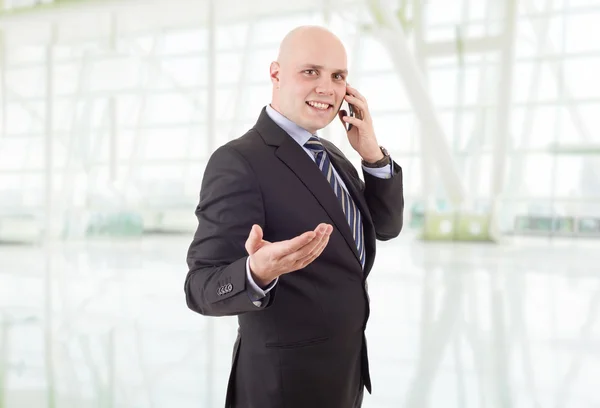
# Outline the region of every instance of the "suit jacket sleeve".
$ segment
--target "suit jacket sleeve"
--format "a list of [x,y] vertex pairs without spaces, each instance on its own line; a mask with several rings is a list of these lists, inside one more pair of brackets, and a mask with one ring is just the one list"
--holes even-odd
[[188,272],[184,288],[188,307],[192,310],[204,315],[215,316],[235,315],[252,311],[259,311],[270,304],[274,296],[275,288],[263,299],[262,309],[256,306],[248,294],[249,285],[246,279],[246,262],[248,255],[245,249],[245,244],[253,224],[257,224],[263,227],[265,219],[262,197],[257,180],[250,165],[240,153],[228,144],[216,150],[208,161],[202,183],[199,203],[195,212],[199,223],[187,255]]
[[363,168],[363,174],[365,182],[364,190],[364,194],[374,225],[376,233],[376,238],[382,241],[389,240],[398,236],[403,226],[403,215],[404,205],[403,190],[402,169],[396,162],[392,162],[392,177],[386,179],[377,177],[368,173]]

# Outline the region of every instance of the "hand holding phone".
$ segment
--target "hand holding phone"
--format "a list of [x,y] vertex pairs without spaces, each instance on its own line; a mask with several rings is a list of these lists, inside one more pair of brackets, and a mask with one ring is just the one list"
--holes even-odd
[[[348,111],[340,109],[338,115],[346,130],[349,142],[352,147],[362,158],[366,163],[374,163],[379,161],[382,155],[382,151],[375,135],[372,118],[369,112],[369,108],[366,98],[356,89],[346,83],[346,94],[342,103],[348,103]],[[350,122],[353,122],[353,126],[350,126]]]

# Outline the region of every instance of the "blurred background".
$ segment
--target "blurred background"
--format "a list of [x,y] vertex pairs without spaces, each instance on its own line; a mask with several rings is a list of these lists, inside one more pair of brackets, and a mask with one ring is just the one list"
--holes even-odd
[[[184,300],[185,256],[197,224],[194,214],[205,164],[214,149],[249,130],[270,98],[269,66],[285,33],[300,24],[327,26],[345,42],[349,55],[350,83],[367,97],[379,140],[403,168],[406,204],[404,230],[398,239],[379,244],[378,257],[369,281],[372,314],[367,328],[374,393],[365,397],[365,408],[427,408],[600,407],[600,334],[600,0],[279,0],[2,0],[0,18],[0,408],[210,408],[223,406],[237,319],[205,317],[189,312]],[[337,120],[319,134],[335,142],[358,167],[360,163]]]

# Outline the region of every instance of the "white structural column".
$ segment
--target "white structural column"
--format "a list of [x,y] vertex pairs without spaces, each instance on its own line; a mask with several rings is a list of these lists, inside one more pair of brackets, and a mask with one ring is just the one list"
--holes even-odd
[[[483,148],[487,117],[486,110],[486,105],[487,95],[491,87],[487,85],[490,77],[493,77],[493,67],[494,63],[490,61],[490,57],[488,53],[484,53],[481,58],[481,66],[479,70],[479,76],[477,88],[477,98],[475,122],[467,144],[471,163],[467,180],[469,180],[468,185],[473,186],[472,192],[473,196],[479,196],[481,193],[481,153]],[[484,20],[485,24],[484,34],[486,38],[490,38],[491,23],[493,17],[490,2],[495,0],[487,0]]]
[[53,197],[54,193],[53,189],[54,165],[53,157],[54,127],[53,119],[54,97],[54,47],[57,36],[57,27],[55,22],[49,28],[49,38],[46,47],[46,86],[45,119],[44,159],[45,183],[45,209],[44,232],[45,257],[44,262],[45,267],[44,284],[44,320],[45,342],[44,346],[47,389],[47,408],[56,408],[56,391],[54,373],[53,318],[52,279],[52,264],[51,259],[52,243],[54,235]]
[[428,92],[416,61],[409,49],[407,41],[402,28],[394,13],[385,2],[378,0],[371,0],[369,4],[379,26],[374,28],[372,32],[388,50],[423,130],[422,137],[422,142],[426,147],[425,151],[430,151],[432,159],[431,163],[435,166],[444,187],[448,199],[457,209],[464,203],[466,191],[455,164],[446,138],[432,100]]
[[[109,125],[109,166],[110,182],[114,184],[117,180],[118,158],[118,143],[117,138],[118,116],[116,96],[111,94],[108,99]],[[110,15],[110,28],[109,47],[110,53],[115,54],[117,53],[117,45],[118,25],[116,13],[112,12]]]
[[56,41],[57,31],[56,25],[52,24],[48,41],[46,48],[46,57],[45,61],[46,65],[45,86],[46,84],[45,95],[45,127],[44,150],[44,175],[45,201],[44,238],[47,240],[54,236],[53,229],[54,225],[53,221],[54,203],[53,197],[54,160],[53,156],[54,140],[54,125],[53,121],[54,99],[54,46]]
[[[456,70],[456,91],[454,97],[454,105],[453,112],[454,116],[453,125],[453,136],[452,152],[456,155],[461,149],[461,144],[465,133],[464,129],[467,128],[462,124],[465,120],[465,97],[466,91],[465,86],[467,74],[466,69],[464,46],[465,39],[469,37],[469,24],[468,26],[470,6],[469,0],[464,0],[461,9],[461,15],[459,24],[455,28],[455,43],[457,65]],[[463,175],[463,180],[467,181],[466,172],[468,158],[465,154],[459,157],[455,157],[455,162],[457,166],[459,173]],[[477,190],[477,184],[471,184],[468,192],[471,197],[476,196]]]
[[501,50],[501,66],[498,99],[497,120],[496,133],[493,141],[491,202],[492,206],[492,215],[495,215],[499,197],[502,192],[504,186],[507,151],[507,146],[510,129],[512,93],[512,84],[514,65],[514,56],[516,25],[516,17],[517,7],[516,0],[508,0],[503,3],[505,8],[504,13],[505,27],[503,39],[504,43]]
[[[509,170],[508,178],[507,191],[513,193],[520,194],[524,180],[523,173],[525,166],[526,159],[525,155],[517,155],[511,160],[512,164]],[[531,103],[526,106],[523,118],[523,125],[520,132],[519,140],[521,140],[520,149],[529,149],[531,142],[530,135],[532,131],[535,117],[537,112],[534,105]],[[538,38],[536,51],[538,55],[544,55],[549,39],[550,18],[545,18],[531,22],[537,29],[536,33]],[[527,96],[527,101],[536,101],[540,85],[543,61],[540,59],[535,62],[530,78],[530,83]],[[543,12],[548,13],[552,10],[553,6],[554,0],[546,0]]]
[[6,50],[4,30],[0,30],[0,88],[1,108],[1,112],[2,120],[0,138],[6,136],[7,128],[7,94],[6,71],[7,64],[6,61]]
[[[424,143],[430,135],[423,135],[430,129],[421,123],[418,124],[419,134],[423,136],[420,138],[421,150],[421,170],[422,194],[425,204],[425,211],[435,210],[434,183],[434,178],[431,164],[433,161],[433,153],[431,143]],[[415,51],[417,63],[425,80],[427,74],[425,60],[425,47],[424,32],[423,5],[421,0],[413,0],[413,10],[414,32]]]

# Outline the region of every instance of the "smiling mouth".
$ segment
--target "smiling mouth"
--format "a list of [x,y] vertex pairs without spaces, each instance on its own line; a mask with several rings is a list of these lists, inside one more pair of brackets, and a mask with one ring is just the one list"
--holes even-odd
[[315,102],[311,101],[307,101],[306,104],[311,107],[319,111],[323,111],[323,112],[327,111],[332,108],[333,105],[325,103]]

